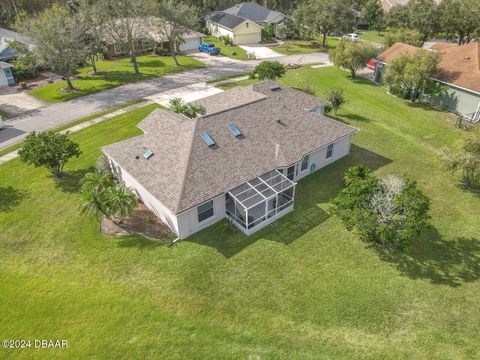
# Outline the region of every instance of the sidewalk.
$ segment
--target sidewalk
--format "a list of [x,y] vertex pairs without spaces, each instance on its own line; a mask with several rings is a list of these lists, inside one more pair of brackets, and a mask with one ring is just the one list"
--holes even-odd
[[[93,125],[104,121],[138,108],[143,107],[147,105],[153,103],[150,101],[144,101],[115,111],[104,115],[94,119],[86,121],[59,132],[59,133],[63,134],[71,132],[76,132]],[[17,150],[0,157],[0,165],[18,157],[18,150]]]

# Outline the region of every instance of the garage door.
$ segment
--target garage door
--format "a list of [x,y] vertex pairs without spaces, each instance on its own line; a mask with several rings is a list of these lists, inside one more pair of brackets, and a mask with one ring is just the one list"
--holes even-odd
[[196,38],[191,38],[185,39],[185,43],[180,45],[179,47],[179,51],[183,52],[186,51],[194,50],[198,50],[198,48],[201,43],[201,38],[199,37],[194,37]]
[[244,44],[255,44],[260,42],[260,34],[258,31],[257,33],[237,34],[235,34],[234,43],[235,44],[239,45]]

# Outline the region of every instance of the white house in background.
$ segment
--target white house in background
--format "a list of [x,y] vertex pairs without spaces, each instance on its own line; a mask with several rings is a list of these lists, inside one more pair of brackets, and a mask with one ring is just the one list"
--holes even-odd
[[222,12],[215,12],[209,14],[205,17],[206,25],[211,35],[217,38],[221,36],[227,36],[231,38],[234,45],[250,44],[259,43],[261,40],[261,35],[262,27],[252,21],[233,15]]
[[0,61],[0,87],[3,87],[14,84],[15,82],[12,70],[13,66],[13,65],[6,62],[4,62]]
[[352,136],[358,129],[323,116],[325,102],[303,92],[282,86],[272,80],[247,87],[240,87],[196,101],[206,107],[207,114],[195,119],[190,119],[180,114],[160,109],[154,111],[137,126],[144,131],[143,135],[103,147],[103,151],[109,159],[112,170],[117,179],[132,189],[142,202],[154,212],[180,238],[184,238],[224,218],[228,218],[242,231],[248,235],[271,223],[294,209],[296,181],[349,154]]

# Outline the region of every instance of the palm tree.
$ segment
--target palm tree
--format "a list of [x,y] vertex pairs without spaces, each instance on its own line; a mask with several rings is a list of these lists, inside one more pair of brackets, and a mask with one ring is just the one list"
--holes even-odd
[[114,216],[120,219],[119,223],[122,223],[127,215],[131,214],[137,205],[138,201],[134,194],[127,188],[123,186],[116,186],[108,189],[105,193],[104,201],[104,205],[110,215],[110,216]]
[[433,107],[435,104],[436,99],[441,96],[447,94],[449,87],[439,82],[434,82],[428,90],[428,94],[430,97],[430,105]]
[[169,104],[170,104],[169,108],[173,111],[177,113],[183,113],[185,107],[185,103],[184,102],[181,98],[178,97],[170,99]]
[[102,214],[108,217],[110,216],[104,206],[104,195],[106,190],[114,185],[113,176],[109,173],[103,173],[96,171],[91,173],[87,173],[81,181],[81,191],[80,193],[82,201],[81,208],[81,213],[98,218]]
[[206,109],[203,105],[195,103],[185,103],[182,99],[177,97],[178,98],[172,98],[169,102],[170,104],[169,109],[177,113],[180,113],[190,118],[195,118],[206,113]]

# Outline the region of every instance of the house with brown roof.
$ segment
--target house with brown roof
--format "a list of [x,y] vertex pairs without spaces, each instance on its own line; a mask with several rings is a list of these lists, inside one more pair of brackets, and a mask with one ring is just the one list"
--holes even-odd
[[[447,87],[446,93],[436,99],[437,106],[462,115],[474,122],[480,122],[480,44],[477,42],[473,42],[463,45],[459,45],[447,43],[437,43],[430,47],[430,51],[437,51],[441,53],[441,59],[437,69],[437,73],[432,80],[437,81],[443,84]],[[400,43],[396,43],[376,57],[376,65],[374,79],[375,83],[381,83],[387,65],[396,58],[402,54],[415,54],[420,48],[411,45]]]
[[352,136],[358,129],[326,117],[322,114],[326,103],[301,91],[282,86],[272,80],[246,87],[240,87],[196,101],[206,107],[207,114],[194,119],[162,109],[155,110],[138,125],[145,134],[120,142],[101,148],[109,159],[113,173],[119,181],[130,187],[143,203],[155,213],[180,238],[184,238],[226,217],[241,230],[248,235],[271,223],[294,209],[295,189],[298,180],[349,154]]

